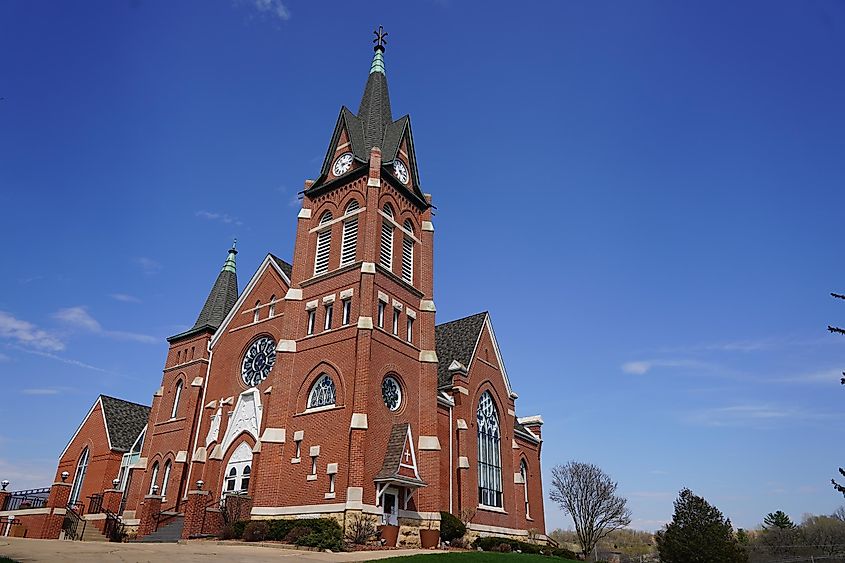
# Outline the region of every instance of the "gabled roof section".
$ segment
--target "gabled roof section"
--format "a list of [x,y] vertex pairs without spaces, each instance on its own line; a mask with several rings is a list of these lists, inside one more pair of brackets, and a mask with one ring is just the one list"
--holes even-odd
[[147,424],[151,407],[104,395],[100,395],[100,399],[111,450],[125,452],[129,451]]
[[[393,424],[387,446],[382,468],[375,477],[374,481],[400,481],[408,485],[425,486],[424,482],[419,477],[416,462],[415,452],[409,422]],[[411,459],[403,463],[403,454],[407,447]],[[400,474],[403,468],[410,469],[414,476]]]
[[488,314],[486,311],[435,326],[435,336],[436,352],[438,360],[438,387],[451,386],[452,380],[449,367],[455,360],[468,369]]
[[287,287],[290,288],[290,278],[292,267],[289,263],[271,254],[269,252],[252,277],[243,291],[228,312],[225,318],[217,329],[209,344],[210,348],[214,347],[223,333],[225,333],[225,329],[232,320],[236,312],[241,306],[268,267],[272,267],[280,276]]
[[195,334],[205,330],[215,331],[223,321],[237,300],[238,296],[238,286],[235,262],[237,251],[233,243],[223,267],[220,272],[193,327],[187,331],[167,338],[169,342]]

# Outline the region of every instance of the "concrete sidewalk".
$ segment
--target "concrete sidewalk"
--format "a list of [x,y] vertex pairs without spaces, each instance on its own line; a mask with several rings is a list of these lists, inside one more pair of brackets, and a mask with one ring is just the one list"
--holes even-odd
[[94,561],[113,561],[129,563],[208,563],[210,557],[220,557],[227,561],[257,563],[276,561],[285,557],[292,561],[339,562],[368,561],[392,557],[428,553],[433,550],[408,549],[364,552],[336,553],[315,552],[244,544],[221,545],[214,541],[192,541],[185,544],[121,543],[44,540],[0,537],[0,555],[23,563],[46,562],[90,563]]

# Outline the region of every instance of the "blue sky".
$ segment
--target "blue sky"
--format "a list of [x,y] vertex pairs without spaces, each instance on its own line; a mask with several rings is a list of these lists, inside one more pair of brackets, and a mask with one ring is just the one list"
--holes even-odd
[[[389,33],[386,61],[394,114],[411,113],[424,190],[435,195],[436,295],[439,322],[489,309],[523,415],[543,414],[545,483],[552,465],[574,459],[595,462],[620,482],[638,528],[653,529],[672,516],[672,500],[683,486],[707,497],[739,526],[754,527],[771,511],[829,513],[845,501],[828,484],[845,458],[838,429],[845,421],[839,374],[845,367],[845,339],[827,334],[826,324],[845,324],[845,306],[827,293],[845,290],[845,265],[841,245],[845,132],[844,5],[839,2],[513,2],[317,3],[287,0],[37,2],[0,2],[0,198],[3,265],[0,281],[0,473],[15,489],[49,484],[58,454],[99,392],[147,403],[160,380],[168,336],[192,324],[235,235],[242,288],[268,250],[288,259],[292,252],[298,192],[306,178],[316,177],[341,104],[356,109],[371,60],[371,29],[382,23]],[[547,528],[569,525],[560,510],[547,501]]]

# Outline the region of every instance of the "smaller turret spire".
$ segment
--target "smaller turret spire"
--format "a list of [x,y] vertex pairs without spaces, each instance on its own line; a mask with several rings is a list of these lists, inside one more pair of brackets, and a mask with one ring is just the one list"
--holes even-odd
[[236,237],[233,242],[232,246],[229,251],[227,258],[221,271],[226,271],[236,273],[236,264],[235,257],[237,253],[236,247],[237,241]]

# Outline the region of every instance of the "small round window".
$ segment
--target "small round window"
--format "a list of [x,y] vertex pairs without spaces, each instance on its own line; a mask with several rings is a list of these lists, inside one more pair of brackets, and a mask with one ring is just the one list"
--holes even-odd
[[401,405],[402,395],[400,383],[395,378],[388,376],[383,380],[382,387],[382,396],[385,404],[390,411],[397,411]]

